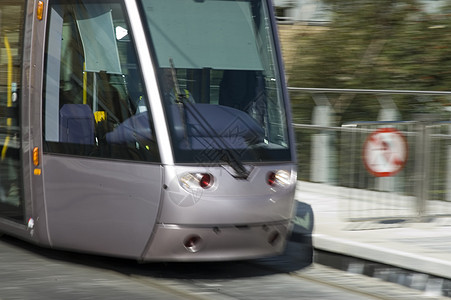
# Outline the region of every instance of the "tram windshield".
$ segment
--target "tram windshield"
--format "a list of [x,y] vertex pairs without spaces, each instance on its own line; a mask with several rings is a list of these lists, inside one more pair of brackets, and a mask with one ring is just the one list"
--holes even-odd
[[218,162],[233,159],[242,162],[275,161],[290,161],[290,156],[286,114],[270,19],[266,0],[141,0],[142,8],[145,14],[158,68],[158,76],[160,83],[160,91],[164,104],[171,135],[175,160],[180,163]]

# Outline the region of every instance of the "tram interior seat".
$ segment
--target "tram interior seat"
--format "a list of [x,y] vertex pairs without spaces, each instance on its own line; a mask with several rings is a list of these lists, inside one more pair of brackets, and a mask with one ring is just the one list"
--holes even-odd
[[60,110],[60,123],[59,138],[60,142],[75,143],[75,144],[94,145],[94,116],[90,107],[85,104],[64,104]]

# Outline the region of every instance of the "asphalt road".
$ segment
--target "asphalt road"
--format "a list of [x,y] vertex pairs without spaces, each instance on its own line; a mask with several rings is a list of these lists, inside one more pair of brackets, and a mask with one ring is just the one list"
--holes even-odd
[[299,244],[291,242],[285,255],[275,258],[261,260],[207,263],[152,263],[140,264],[135,261],[44,249],[4,235],[0,240],[0,300],[19,299],[111,299],[216,299],[220,300],[239,299],[339,299],[375,299],[375,298],[319,282],[312,278],[308,279],[295,275],[299,271],[301,275],[307,264],[301,259],[303,250]]

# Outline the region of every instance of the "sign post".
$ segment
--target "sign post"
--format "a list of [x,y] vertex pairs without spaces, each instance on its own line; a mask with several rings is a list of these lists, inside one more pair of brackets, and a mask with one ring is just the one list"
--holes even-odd
[[404,166],[407,160],[408,149],[405,137],[397,130],[393,128],[380,128],[371,133],[365,141],[363,147],[363,158],[364,164],[369,173],[377,177],[388,177],[397,174]]

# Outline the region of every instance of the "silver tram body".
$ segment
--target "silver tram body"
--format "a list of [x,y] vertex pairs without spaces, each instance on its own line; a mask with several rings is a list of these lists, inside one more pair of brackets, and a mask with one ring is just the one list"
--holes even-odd
[[295,148],[281,58],[270,0],[117,0],[105,1],[83,0],[48,0],[44,1],[0,1],[0,69],[1,108],[8,112],[0,117],[2,150],[0,193],[0,231],[47,247],[133,258],[144,261],[161,260],[193,261],[243,259],[275,255],[283,251],[294,211],[294,194],[296,182]]

